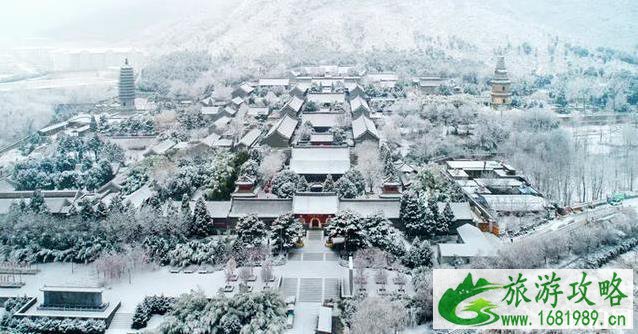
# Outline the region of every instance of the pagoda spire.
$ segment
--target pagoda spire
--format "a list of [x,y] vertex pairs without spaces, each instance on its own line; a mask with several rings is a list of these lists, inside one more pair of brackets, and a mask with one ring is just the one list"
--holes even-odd
[[134,105],[135,95],[135,81],[134,72],[133,68],[129,65],[128,58],[125,58],[124,65],[120,68],[119,83],[118,87],[119,89],[119,98],[121,107],[128,110],[135,109],[135,103]]
[[506,107],[511,104],[511,92],[510,88],[511,82],[509,79],[508,72],[505,66],[505,60],[503,55],[497,56],[497,61],[494,73],[494,77],[491,81],[492,90],[491,95],[491,101],[492,107],[497,108]]

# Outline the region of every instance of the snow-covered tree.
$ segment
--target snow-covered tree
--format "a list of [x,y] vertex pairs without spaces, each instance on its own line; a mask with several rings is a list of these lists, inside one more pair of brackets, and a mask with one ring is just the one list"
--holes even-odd
[[354,153],[357,158],[356,170],[360,172],[368,187],[370,192],[372,192],[374,187],[379,185],[382,181],[383,166],[379,155],[379,151],[376,143],[370,142],[365,142],[355,146]]
[[299,176],[296,184],[296,188],[297,192],[305,192],[309,191],[309,186],[308,182],[304,176]]
[[235,231],[237,235],[237,239],[240,244],[245,245],[252,245],[254,246],[261,245],[262,242],[267,235],[267,229],[265,224],[256,215],[252,214],[246,216],[240,217],[237,222],[235,227]]
[[280,216],[273,221],[270,227],[272,246],[273,250],[278,251],[285,251],[294,247],[298,239],[304,235],[304,229],[302,223],[291,213],[287,213]]
[[33,194],[29,203],[29,208],[32,212],[39,213],[44,213],[48,212],[48,208],[46,204],[43,196],[41,191],[40,190],[36,190]]
[[234,257],[230,257],[225,266],[224,271],[225,277],[227,282],[235,278],[236,273],[237,265],[236,261]]
[[355,169],[349,169],[342,177],[348,178],[355,186],[357,190],[358,194],[364,194],[365,192],[365,179],[361,173],[361,172]]
[[422,267],[431,267],[433,263],[433,259],[432,258],[433,254],[430,243],[427,239],[422,241],[417,237],[415,237],[410,248],[405,255],[404,260],[405,265],[411,268]]
[[262,282],[266,283],[266,285],[271,281],[274,279],[274,274],[272,260],[268,258],[262,262],[261,267],[261,271],[260,271]]
[[264,156],[261,163],[259,166],[259,170],[262,175],[265,182],[267,182],[271,180],[281,168],[284,161],[284,155],[279,151],[273,151],[263,155]]
[[451,227],[454,221],[454,214],[451,207],[449,202],[447,202],[441,215],[436,229],[438,234],[448,234]]
[[341,145],[345,142],[346,136],[345,131],[340,127],[334,127],[330,129],[330,133],[332,133],[333,137],[333,144],[337,145]]
[[[309,141],[311,137],[313,130],[313,126],[311,122],[309,121],[305,121],[300,127],[298,133],[299,131],[299,137],[301,141]],[[308,104],[307,102],[306,105]]]
[[203,198],[199,198],[196,202],[191,222],[187,227],[188,235],[195,237],[204,237],[209,235],[213,230],[213,222],[210,216],[207,211],[206,205]]
[[406,231],[411,235],[421,235],[427,232],[426,219],[423,206],[419,197],[418,194],[411,189],[409,189],[402,193],[400,208],[400,218],[401,225],[405,227]]
[[356,186],[349,178],[343,176],[337,180],[334,185],[337,193],[340,198],[355,198],[359,193]]
[[371,247],[375,247],[388,252],[398,257],[404,256],[405,249],[400,231],[393,226],[391,222],[384,217],[382,213],[376,213],[366,217],[363,221],[363,226],[366,236],[366,238]]
[[326,227],[326,232],[329,238],[333,239],[340,237],[344,239],[343,249],[349,252],[352,252],[364,247],[367,245],[365,233],[363,229],[363,219],[357,214],[348,210],[344,210],[338,212],[330,221]]
[[366,334],[370,333],[381,334],[393,334],[401,331],[406,328],[408,321],[408,313],[405,311],[407,306],[405,302],[400,300],[390,300],[385,298],[375,297],[368,297],[359,304],[355,313],[353,314],[351,322],[351,334]]
[[272,184],[272,193],[281,198],[292,198],[295,192],[300,181],[300,176],[294,172],[288,169],[280,171],[273,179]]
[[410,309],[417,319],[412,319],[417,323],[421,323],[433,320],[432,319],[433,301],[433,283],[432,272],[431,268],[421,267],[412,271],[412,284],[416,293],[412,299],[413,302]]
[[331,192],[335,191],[335,183],[331,174],[328,174],[325,179],[322,186],[322,191],[325,192]]

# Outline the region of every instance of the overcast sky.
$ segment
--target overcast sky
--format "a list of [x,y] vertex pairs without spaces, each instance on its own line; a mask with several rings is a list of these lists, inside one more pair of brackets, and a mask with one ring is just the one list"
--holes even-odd
[[142,30],[161,21],[170,20],[176,20],[202,5],[205,7],[218,0],[209,1],[195,0],[40,0],[2,0],[0,8],[0,44],[5,47],[8,45],[15,46],[49,45],[53,46],[76,43],[94,45],[106,44],[110,45],[127,37],[130,30]]

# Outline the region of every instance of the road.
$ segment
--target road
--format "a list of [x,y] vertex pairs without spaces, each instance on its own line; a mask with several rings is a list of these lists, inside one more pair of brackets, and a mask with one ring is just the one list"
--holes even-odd
[[604,219],[608,219],[618,214],[621,208],[626,207],[632,207],[638,210],[638,198],[634,198],[630,199],[624,200],[620,206],[603,205],[592,209],[585,208],[584,211],[566,216],[557,218],[539,227],[535,230],[523,235],[518,236],[513,238],[514,241],[518,241],[533,237],[541,236],[558,231],[570,231],[584,225],[588,221]]

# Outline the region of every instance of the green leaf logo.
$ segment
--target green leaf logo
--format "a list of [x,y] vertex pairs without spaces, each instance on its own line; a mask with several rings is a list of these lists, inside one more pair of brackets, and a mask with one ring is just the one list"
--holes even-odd
[[475,285],[472,281],[472,275],[468,274],[462,283],[458,285],[456,289],[447,289],[439,301],[438,306],[439,314],[445,319],[455,324],[465,326],[482,326],[494,323],[499,319],[498,315],[492,311],[497,306],[491,302],[482,298],[474,300],[462,310],[473,312],[476,314],[473,318],[462,318],[457,315],[456,311],[459,305],[466,300],[486,291],[501,288],[501,285],[493,284],[482,278],[479,278]]

